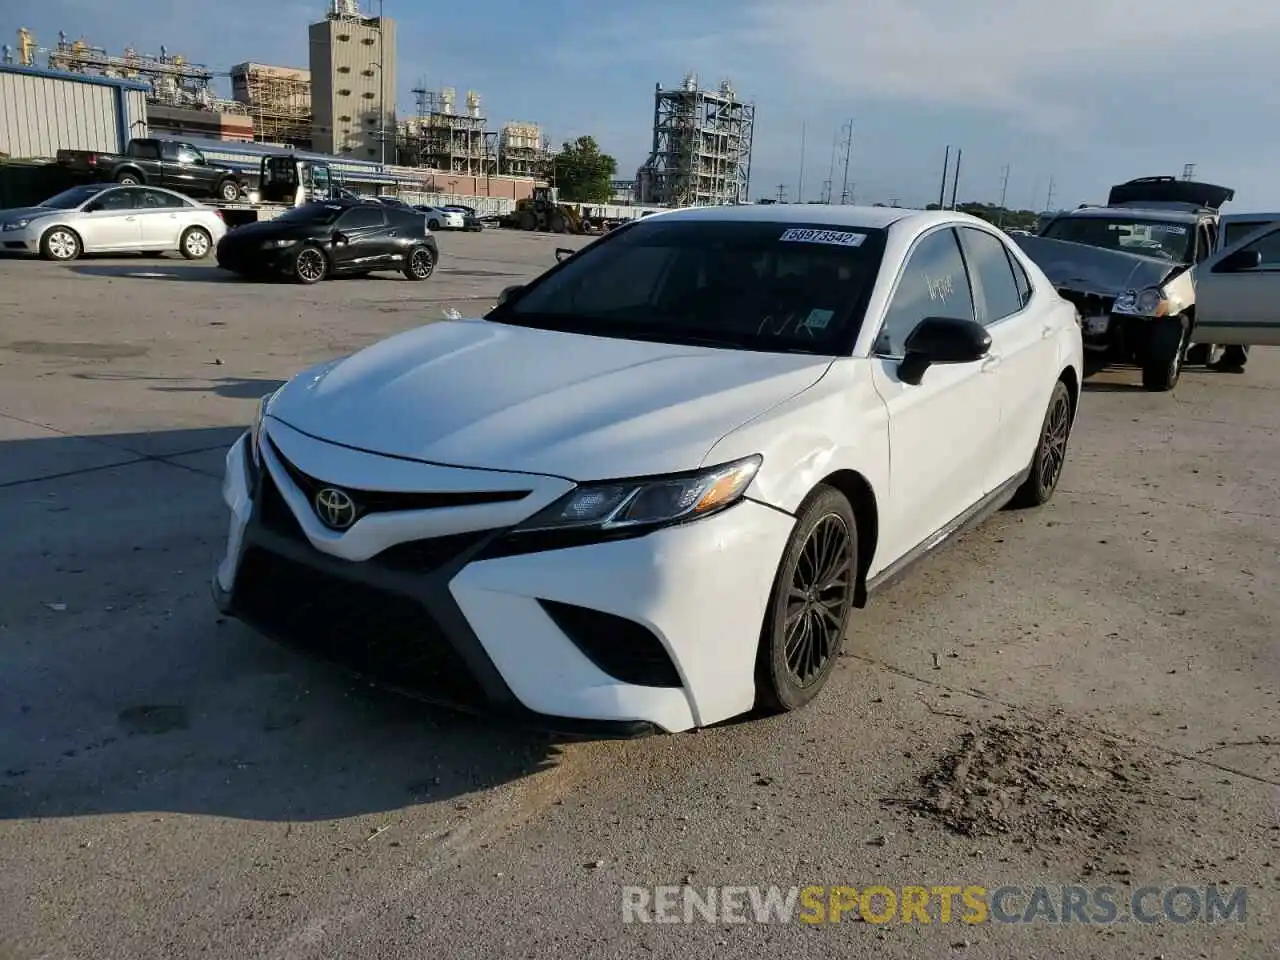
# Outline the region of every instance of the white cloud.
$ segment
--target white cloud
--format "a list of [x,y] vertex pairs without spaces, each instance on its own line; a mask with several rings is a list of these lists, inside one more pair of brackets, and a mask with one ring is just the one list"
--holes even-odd
[[1017,114],[1022,121],[1050,128],[1084,115],[1089,109],[1071,94],[1085,82],[1116,78],[1114,99],[1123,99],[1126,84],[1174,72],[1195,71],[1207,79],[1216,74],[1227,80],[1232,56],[1248,56],[1270,62],[1272,39],[1280,28],[1280,6],[1251,0],[1070,0],[827,0],[751,0],[739,25],[716,39],[736,49],[734,60],[757,63],[759,72],[817,85],[819,93],[993,109]]

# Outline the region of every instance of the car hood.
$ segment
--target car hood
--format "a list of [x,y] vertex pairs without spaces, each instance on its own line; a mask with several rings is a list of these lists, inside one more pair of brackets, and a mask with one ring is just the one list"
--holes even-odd
[[1183,266],[1166,260],[1128,252],[1100,248],[1074,242],[1036,236],[1024,237],[1016,236],[1015,241],[1041,269],[1056,287],[1107,296],[1115,296],[1127,290],[1161,285],[1173,273]]
[[269,220],[241,225],[227,232],[226,238],[229,245],[241,240],[251,242],[273,239],[319,236],[324,233],[326,228],[315,224],[281,223]]
[[816,383],[831,364],[830,358],[639,342],[531,329],[480,320],[441,321],[400,334],[346,358],[306,372],[287,384],[272,401],[268,415],[316,438],[382,454],[442,464],[563,476],[578,481],[659,474],[697,468],[717,441],[732,430]]
[[0,223],[9,223],[24,219],[33,219],[37,217],[49,216],[61,213],[75,212],[48,207],[33,206],[20,208],[0,209]]

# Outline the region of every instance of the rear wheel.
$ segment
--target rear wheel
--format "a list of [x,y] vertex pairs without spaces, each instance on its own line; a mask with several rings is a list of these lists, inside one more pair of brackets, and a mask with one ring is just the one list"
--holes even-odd
[[204,228],[193,226],[184,231],[179,242],[179,249],[184,258],[191,260],[203,259],[209,255],[213,245],[211,235]]
[[1151,321],[1147,334],[1147,341],[1142,354],[1142,370],[1143,386],[1146,390],[1161,392],[1172,390],[1180,378],[1187,326],[1186,317],[1178,316]]
[[40,244],[40,252],[45,259],[64,262],[75,260],[81,255],[83,247],[79,236],[73,231],[65,227],[53,227],[42,236]]
[[408,280],[423,281],[431,277],[434,270],[435,260],[430,250],[423,246],[418,246],[411,251],[405,263],[403,274]]
[[855,518],[848,500],[836,489],[822,484],[805,500],[778,570],[762,633],[757,670],[757,689],[761,705],[778,713],[798,709],[812,700],[827,683],[836,663],[854,600],[857,577],[857,534]]
[[138,174],[130,172],[123,172],[116,176],[115,182],[122,185],[141,185],[141,180]]
[[1034,507],[1042,505],[1050,499],[1056,489],[1065,461],[1066,451],[1072,423],[1072,405],[1069,391],[1063,381],[1058,381],[1054,387],[1042,426],[1042,430],[1031,467],[1031,472],[1010,501],[1010,505],[1016,508]]
[[440,228],[440,224],[439,219],[433,218],[428,221],[428,229],[432,231],[438,231]]
[[328,262],[323,252],[315,246],[305,246],[295,255],[293,265],[292,273],[296,281],[305,284],[312,284],[322,281],[328,274]]
[[532,231],[536,228],[537,222],[537,217],[533,212],[526,210],[521,212],[519,219],[519,226],[522,231]]
[[218,187],[217,194],[224,202],[232,202],[238,200],[240,196],[240,185],[235,181],[227,179],[221,182]]

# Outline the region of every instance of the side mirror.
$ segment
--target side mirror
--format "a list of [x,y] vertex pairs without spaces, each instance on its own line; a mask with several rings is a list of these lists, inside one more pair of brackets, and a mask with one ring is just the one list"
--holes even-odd
[[1241,249],[1225,257],[1215,266],[1213,273],[1237,273],[1255,269],[1259,267],[1262,261],[1262,255],[1260,251],[1255,249]]
[[515,284],[517,285],[511,285],[503,289],[498,295],[497,302],[499,306],[503,305],[514,299],[525,285]]
[[914,385],[919,384],[928,367],[934,364],[972,363],[986,357],[991,345],[991,336],[984,326],[975,320],[939,317],[927,317],[919,322],[907,337],[905,344],[905,355],[899,367],[898,376],[904,382]]
[[556,248],[555,253],[557,262],[561,262],[573,256],[577,252],[569,248]]
[[336,231],[333,235],[333,242],[338,245],[343,245],[348,243],[349,239],[347,235],[341,231]]

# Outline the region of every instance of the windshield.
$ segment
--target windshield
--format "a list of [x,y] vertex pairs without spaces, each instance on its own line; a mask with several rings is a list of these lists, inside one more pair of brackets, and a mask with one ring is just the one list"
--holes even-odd
[[349,208],[344,206],[316,203],[312,203],[289,209],[269,222],[300,223],[323,225],[331,224]]
[[638,222],[588,246],[489,314],[490,320],[607,337],[770,351],[839,355],[852,349],[880,263],[885,243],[885,231],[804,223],[658,219]]
[[62,192],[38,204],[41,207],[65,210],[76,208],[103,190],[102,186],[80,186]]
[[1069,241],[1106,249],[1116,250],[1164,259],[1180,263],[1190,263],[1193,249],[1194,233],[1190,224],[1166,222],[1120,216],[1114,217],[1081,216],[1057,218],[1047,227],[1042,235],[1048,238]]

